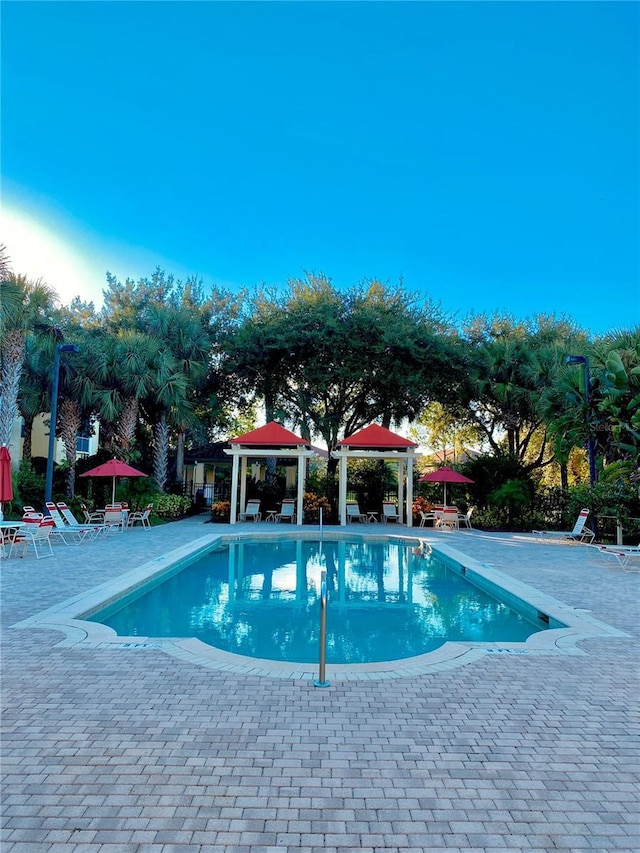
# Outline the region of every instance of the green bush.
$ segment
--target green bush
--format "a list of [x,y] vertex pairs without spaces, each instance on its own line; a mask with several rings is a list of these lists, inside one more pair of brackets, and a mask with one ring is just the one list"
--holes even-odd
[[44,504],[45,482],[45,476],[40,474],[35,471],[29,460],[22,460],[17,471],[13,475],[14,496],[10,510],[11,514],[18,519],[23,513],[23,505],[33,506],[37,511],[41,511]]
[[191,501],[190,497],[170,494],[163,494],[154,499],[154,514],[161,518],[168,519],[182,518],[188,514],[191,508]]

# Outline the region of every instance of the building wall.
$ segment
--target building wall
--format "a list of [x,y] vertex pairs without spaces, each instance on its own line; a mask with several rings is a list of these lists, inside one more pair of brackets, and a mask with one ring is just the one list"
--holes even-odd
[[[49,430],[49,423],[50,417],[48,413],[43,413],[35,419],[32,434],[32,456],[48,458]],[[11,443],[9,449],[12,459],[12,467],[17,467],[22,457],[24,440],[21,435],[24,421],[21,416],[14,421]],[[93,426],[93,434],[89,437],[88,446],[88,452],[78,452],[78,458],[94,455],[98,451],[99,441],[99,425],[97,421]],[[54,460],[56,464],[61,464],[66,458],[63,442],[57,437],[54,444]]]

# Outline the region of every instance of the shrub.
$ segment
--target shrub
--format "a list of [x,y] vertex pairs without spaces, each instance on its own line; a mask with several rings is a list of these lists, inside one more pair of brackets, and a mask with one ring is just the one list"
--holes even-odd
[[168,494],[162,494],[157,497],[154,502],[154,513],[161,518],[170,519],[181,518],[188,514],[191,507],[191,497]]
[[230,518],[230,510],[231,506],[230,501],[217,501],[212,504],[211,509],[212,519],[219,521],[228,521]]
[[326,497],[320,496],[310,492],[305,492],[303,498],[303,509],[305,522],[314,522],[319,521],[320,511],[322,507],[323,515],[323,520],[328,520],[331,510],[331,505],[329,501]]

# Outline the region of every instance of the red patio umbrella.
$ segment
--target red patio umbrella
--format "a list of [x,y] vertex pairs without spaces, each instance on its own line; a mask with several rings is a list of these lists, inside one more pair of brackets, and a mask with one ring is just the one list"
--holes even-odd
[[0,522],[3,518],[3,503],[11,501],[13,497],[11,473],[11,458],[7,447],[3,444],[0,448]]
[[117,459],[113,458],[107,462],[100,465],[80,475],[82,477],[86,477],[90,476],[97,477],[113,477],[112,498],[112,503],[116,502],[115,501],[116,477],[147,477],[148,475]]
[[444,506],[447,506],[447,483],[473,483],[474,481],[451,468],[444,466],[419,478],[419,482],[442,482],[444,485]]

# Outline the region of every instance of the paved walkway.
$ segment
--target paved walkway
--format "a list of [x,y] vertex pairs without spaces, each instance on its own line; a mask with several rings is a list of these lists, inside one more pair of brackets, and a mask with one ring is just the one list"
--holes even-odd
[[[152,648],[100,649],[63,645],[57,631],[14,628],[14,624],[206,533],[225,532],[226,526],[202,525],[202,518],[111,536],[106,542],[75,546],[56,545],[54,559],[13,559],[1,563],[3,736],[2,853],[342,853],[347,851],[481,853],[488,851],[638,851],[640,847],[638,792],[639,576],[589,559],[585,547],[533,543],[530,538],[469,532],[433,534],[477,559],[630,635],[590,639],[577,644],[582,654],[547,656],[486,655],[458,669],[380,682],[338,681],[321,691],[306,680],[271,679],[207,669]],[[233,531],[258,529],[250,523]]]

